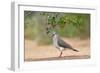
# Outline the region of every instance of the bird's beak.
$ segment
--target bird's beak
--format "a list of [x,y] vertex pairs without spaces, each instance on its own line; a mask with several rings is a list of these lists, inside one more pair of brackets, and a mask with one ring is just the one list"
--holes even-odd
[[55,35],[53,34],[50,36],[53,37]]

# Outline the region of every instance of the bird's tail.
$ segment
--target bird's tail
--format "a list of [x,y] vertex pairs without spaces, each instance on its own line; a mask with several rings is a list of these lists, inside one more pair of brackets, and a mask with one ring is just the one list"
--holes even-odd
[[80,52],[78,50],[71,48],[73,51]]

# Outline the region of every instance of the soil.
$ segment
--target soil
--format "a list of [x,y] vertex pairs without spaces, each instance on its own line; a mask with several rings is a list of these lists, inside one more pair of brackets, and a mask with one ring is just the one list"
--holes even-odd
[[25,40],[25,50],[24,48],[25,52],[24,55],[24,59],[26,62],[33,61],[37,61],[52,60],[64,60],[68,59],[66,60],[75,59],[89,59],[90,57],[90,40],[88,39],[80,39],[76,38],[72,39],[67,38],[63,38],[64,41],[68,43],[73,47],[79,51],[80,52],[76,52],[69,49],[64,50],[61,58],[60,56],[59,58],[60,52],[59,50],[55,48],[56,47],[51,44],[52,45],[45,45],[39,46],[36,41],[29,40]]

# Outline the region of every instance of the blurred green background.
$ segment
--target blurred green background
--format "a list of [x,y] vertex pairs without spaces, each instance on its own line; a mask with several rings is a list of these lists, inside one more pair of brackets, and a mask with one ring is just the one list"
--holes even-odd
[[46,32],[47,32],[46,28],[49,28],[50,32],[55,31],[62,37],[69,38],[76,38],[85,39],[90,38],[90,14],[72,13],[64,13],[58,12],[60,13],[56,12],[44,12],[28,11],[24,11],[24,34],[25,40],[35,40],[41,45],[50,44],[51,42],[51,38],[49,38],[49,37]]

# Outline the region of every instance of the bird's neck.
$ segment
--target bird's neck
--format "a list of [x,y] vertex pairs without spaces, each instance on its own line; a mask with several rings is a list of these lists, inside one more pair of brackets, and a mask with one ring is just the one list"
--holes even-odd
[[53,39],[56,40],[58,39],[58,35],[54,35]]
[[53,38],[53,44],[57,45],[58,39],[58,35],[54,35]]

